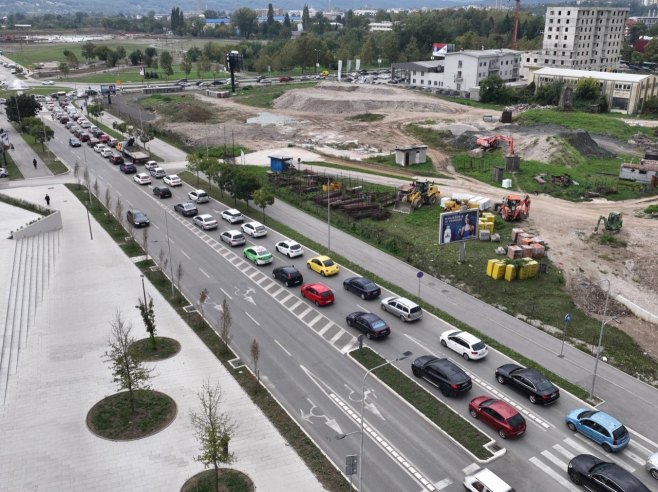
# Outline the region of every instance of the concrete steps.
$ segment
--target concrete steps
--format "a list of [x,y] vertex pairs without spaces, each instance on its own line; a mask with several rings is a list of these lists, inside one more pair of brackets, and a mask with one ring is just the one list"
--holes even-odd
[[7,284],[9,287],[6,294],[5,317],[0,319],[0,402],[5,403],[12,375],[17,373],[20,354],[28,345],[30,328],[34,325],[38,308],[42,301],[54,268],[54,263],[59,245],[60,231],[53,231],[17,240],[14,246],[13,262]]

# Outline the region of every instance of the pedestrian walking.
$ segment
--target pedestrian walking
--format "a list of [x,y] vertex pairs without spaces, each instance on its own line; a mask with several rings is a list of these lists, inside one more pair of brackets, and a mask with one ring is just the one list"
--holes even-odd
[[33,165],[36,170],[37,168],[37,161],[35,157],[33,160]]
[[48,207],[50,204],[50,198],[48,194],[45,195],[45,200]]

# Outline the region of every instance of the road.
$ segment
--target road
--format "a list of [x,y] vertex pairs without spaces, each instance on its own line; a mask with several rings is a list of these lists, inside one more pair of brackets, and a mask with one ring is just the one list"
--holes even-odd
[[[174,198],[161,201],[153,197],[149,186],[139,186],[86,146],[73,150],[67,145],[69,133],[60,124],[49,122],[56,131],[50,148],[65,162],[78,162],[88,166],[92,184],[98,179],[101,198],[108,187],[113,197],[120,196],[125,208],[138,207],[149,215],[152,223],[148,236],[150,253],[157,259],[161,248],[166,253],[169,233],[173,271],[182,266],[181,288],[192,303],[206,287],[211,294],[203,313],[217,327],[223,298],[229,300],[233,319],[232,346],[243,362],[251,365],[250,346],[255,338],[261,347],[260,372],[266,386],[341,470],[346,455],[359,454],[359,435],[336,441],[335,434],[357,431],[359,424],[361,381],[365,372],[345,354],[355,346],[355,332],[345,326],[344,316],[354,310],[378,310],[377,301],[365,302],[342,290],[341,281],[351,274],[344,270],[335,278],[324,279],[304,269],[306,280],[322,280],[336,292],[336,305],[318,309],[300,297],[297,289],[288,289],[271,279],[271,266],[256,267],[242,259],[240,248],[230,249],[219,242],[219,232],[228,228],[223,222],[218,231],[203,232],[192,225],[191,220],[172,213],[172,204],[185,200],[188,187],[174,189]],[[493,371],[509,359],[494,351],[481,363],[465,363],[438,345],[438,335],[448,327],[444,322],[427,314],[420,322],[408,325],[382,313],[394,332],[386,341],[367,343],[389,360],[408,349],[416,356],[429,354],[449,357],[472,375],[474,388],[466,398],[446,399],[422,380],[418,382],[468,420],[466,408],[469,398],[485,393],[503,396],[523,410],[529,423],[527,435],[515,442],[502,442],[493,431],[474,423],[508,452],[489,466],[520,490],[578,490],[565,480],[565,465],[571,455],[586,451],[603,457],[603,450],[567,430],[563,423],[564,413],[583,404],[564,392],[559,403],[547,408],[532,407],[518,395],[494,382]],[[376,377],[367,379],[365,401],[367,429],[363,467],[364,490],[459,490],[463,474],[478,467],[473,457],[444,437],[443,433],[376,381]],[[448,305],[469,323],[495,325],[502,335],[507,331],[511,346],[519,344],[520,331],[506,320],[496,322],[500,312],[430,278],[422,286],[423,297],[437,304]],[[350,259],[414,292],[418,286],[415,274],[402,264],[333,230],[332,243],[336,250],[351,246]],[[658,449],[650,440],[653,429],[631,424],[633,441],[628,450],[611,458],[635,472],[646,483],[655,487],[642,468],[643,457]],[[312,237],[326,236],[326,224],[278,204],[268,209],[268,214],[286,214],[288,223]],[[543,341],[533,335],[523,337],[524,355],[545,351],[555,339]],[[217,217],[226,206],[213,201],[198,208]],[[271,230],[267,237],[253,241],[271,249],[280,236]],[[291,263],[303,266],[304,259],[287,260],[276,252],[274,266]],[[396,365],[411,377],[410,360]],[[601,386],[611,383],[601,365]],[[559,363],[569,367],[572,354],[567,350],[567,360]],[[575,380],[584,378],[581,367]],[[305,259],[314,254],[306,250]]]

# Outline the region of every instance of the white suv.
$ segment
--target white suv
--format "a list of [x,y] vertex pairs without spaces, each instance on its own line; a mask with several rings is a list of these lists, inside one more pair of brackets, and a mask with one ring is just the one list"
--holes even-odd
[[440,336],[440,342],[442,346],[449,348],[462,356],[466,360],[476,359],[475,360],[484,358],[488,352],[487,346],[481,340],[469,333],[461,330],[454,329],[443,332]]
[[198,204],[205,203],[209,202],[209,195],[203,190],[198,189],[200,190],[194,190],[188,193],[188,198],[192,201],[197,203]]
[[236,209],[228,209],[221,212],[221,217],[225,220],[232,224],[242,222],[244,221],[244,217],[240,211]]

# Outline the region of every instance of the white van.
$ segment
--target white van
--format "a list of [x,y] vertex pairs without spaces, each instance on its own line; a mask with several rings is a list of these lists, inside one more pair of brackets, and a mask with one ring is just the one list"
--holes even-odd
[[463,483],[466,490],[473,492],[515,492],[513,488],[488,469],[482,469],[475,474],[466,476]]

